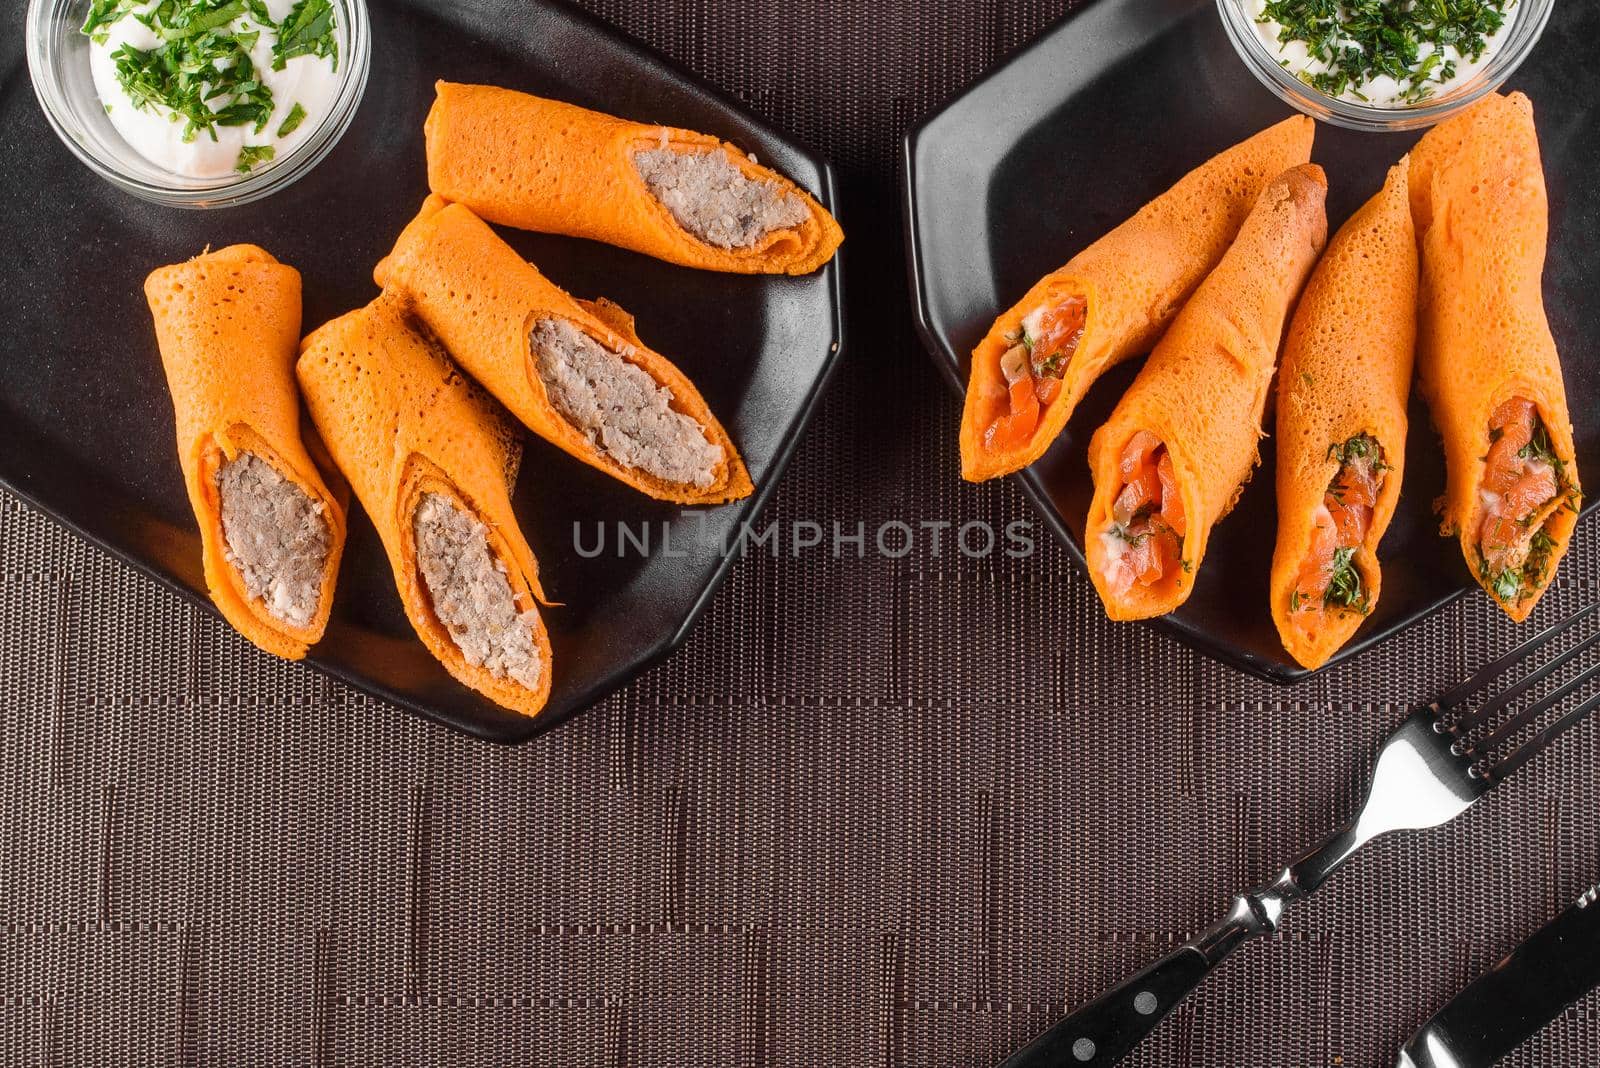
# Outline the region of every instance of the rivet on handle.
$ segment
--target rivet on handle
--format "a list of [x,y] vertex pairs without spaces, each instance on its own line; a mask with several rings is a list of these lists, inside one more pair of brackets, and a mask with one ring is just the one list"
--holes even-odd
[[1141,1015],[1147,1016],[1153,1014],[1158,1006],[1158,1000],[1155,994],[1148,991],[1142,991],[1134,997],[1134,1009]]
[[1071,1048],[1074,1058],[1080,1062],[1087,1062],[1095,1056],[1096,1046],[1092,1040],[1086,1037],[1082,1037],[1075,1040]]

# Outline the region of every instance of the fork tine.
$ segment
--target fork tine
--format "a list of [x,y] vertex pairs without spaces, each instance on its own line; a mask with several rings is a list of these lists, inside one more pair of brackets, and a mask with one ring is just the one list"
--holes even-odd
[[[1472,756],[1489,753],[1522,726],[1554,708],[1561,702],[1600,675],[1600,663],[1597,663],[1534,704],[1518,712],[1478,743],[1467,750],[1467,755]],[[1600,636],[1584,644],[1592,645]]]
[[1560,735],[1600,707],[1600,694],[1596,694],[1567,712],[1502,761],[1486,770],[1485,776],[1493,780],[1505,779],[1538,754]]
[[1497,678],[1512,666],[1600,609],[1600,601],[1588,605],[1523,642],[1509,652],[1480,669],[1467,679],[1448,690],[1430,705],[1436,715],[1448,712],[1485,685]]
[[[1461,735],[1465,735],[1493,715],[1501,711],[1534,686],[1600,642],[1600,632],[1597,632],[1552,659],[1474,710],[1465,714],[1453,725],[1452,732]],[[1518,722],[1515,717],[1508,725]],[[1500,733],[1506,728],[1502,727],[1495,732]]]

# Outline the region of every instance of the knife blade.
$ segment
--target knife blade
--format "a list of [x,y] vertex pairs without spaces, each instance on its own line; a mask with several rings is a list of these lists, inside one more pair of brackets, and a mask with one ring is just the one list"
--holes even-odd
[[1490,1068],[1600,982],[1600,885],[1589,889],[1575,902],[1451,1000],[1408,1040],[1401,1052],[1396,1068]]

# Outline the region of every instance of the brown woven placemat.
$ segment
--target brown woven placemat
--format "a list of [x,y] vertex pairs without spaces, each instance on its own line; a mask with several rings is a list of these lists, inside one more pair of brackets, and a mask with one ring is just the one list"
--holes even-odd
[[[739,564],[687,648],[600,708],[522,749],[501,749],[449,733],[255,651],[214,620],[0,494],[0,1064],[9,1065],[990,1065],[1060,1013],[1179,941],[1347,811],[1379,737],[1415,702],[1513,631],[1476,595],[1342,669],[1288,691],[1248,680],[1143,627],[1107,625],[1090,588],[1055,544],[1024,560],[919,551],[899,560],[756,555]],[[1070,6],[1060,0],[600,0],[591,7],[710,78],[840,166],[850,235],[851,352],[774,502],[772,518],[844,522],[1028,519],[1020,494],[1003,483],[971,488],[955,478],[955,409],[914,340],[906,307],[893,179],[898,134]],[[1245,948],[1129,1063],[1277,1068],[1388,1063],[1408,1030],[1600,874],[1600,737],[1590,723],[1456,826],[1378,846],[1291,918],[1281,938]],[[1591,995],[1509,1063],[1546,1066],[1600,1063],[1600,1000]],[[1588,521],[1538,619],[1549,619],[1600,589],[1600,531]]]

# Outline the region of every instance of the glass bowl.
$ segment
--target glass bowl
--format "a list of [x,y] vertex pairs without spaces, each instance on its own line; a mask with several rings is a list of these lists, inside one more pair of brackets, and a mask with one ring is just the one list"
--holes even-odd
[[1337,99],[1315,89],[1282,67],[1262,36],[1256,20],[1257,0],[1217,0],[1220,17],[1231,43],[1251,73],[1270,90],[1292,106],[1314,118],[1351,129],[1386,131],[1415,129],[1433,125],[1499,88],[1529,55],[1544,30],[1554,6],[1554,0],[1517,0],[1507,13],[1509,23],[1498,49],[1474,75],[1446,92],[1415,104],[1378,105]]
[[171,173],[141,157],[114,128],[95,89],[89,62],[90,40],[79,31],[88,9],[88,0],[29,0],[25,24],[27,60],[35,93],[53,129],[72,153],[102,178],[137,197],[168,206],[199,209],[233,206],[255,201],[279,191],[305,175],[325,157],[349,127],[365,89],[370,65],[371,36],[365,0],[335,0],[340,63],[338,88],[329,111],[293,151],[246,174],[211,178],[190,178]]

